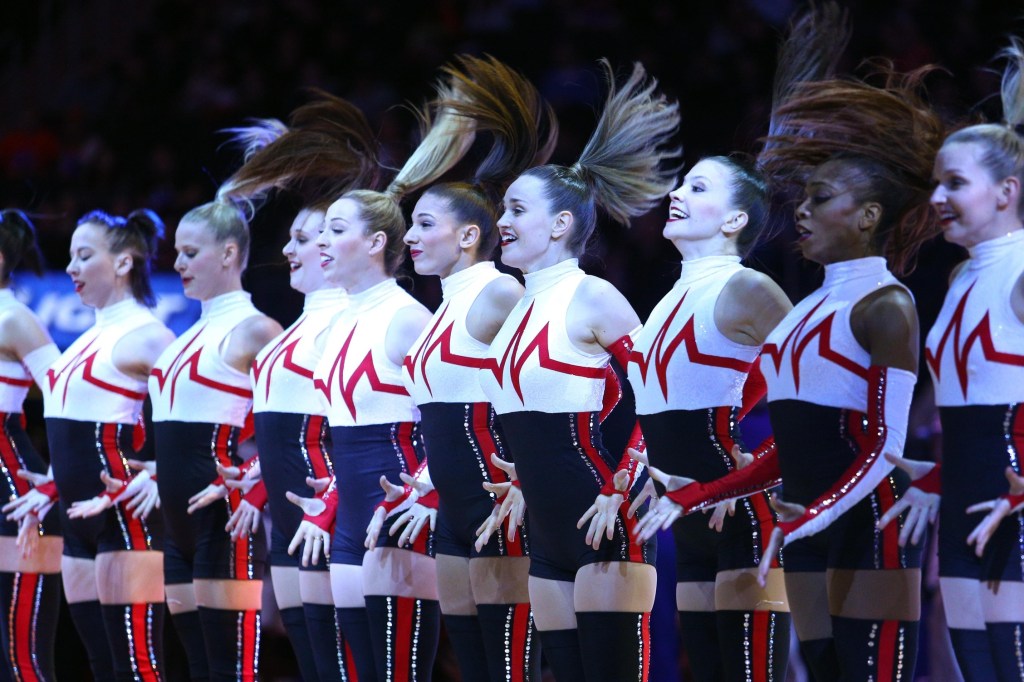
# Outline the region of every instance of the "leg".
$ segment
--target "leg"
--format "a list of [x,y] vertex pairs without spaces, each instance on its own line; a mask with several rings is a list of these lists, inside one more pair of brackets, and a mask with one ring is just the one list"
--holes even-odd
[[1004,520],[988,543],[983,558],[983,582],[981,586],[981,604],[998,680],[1024,681],[1024,601],[1024,546],[1024,519],[1019,513]]
[[574,589],[574,582],[541,578],[531,575],[528,579],[530,602],[533,606],[535,623],[542,646],[543,655],[554,673],[558,682],[584,682],[582,656],[573,599]]
[[434,557],[408,550],[385,547],[366,552],[363,561],[363,589],[377,661],[378,676],[384,679],[412,679],[429,681],[437,648],[440,626],[440,611],[437,599],[437,581]]
[[993,653],[987,630],[982,602],[983,586],[979,579],[960,577],[940,577],[940,583],[946,620],[955,655],[961,674],[966,682],[978,682],[996,679],[995,664]]
[[299,587],[317,673],[316,679],[326,682],[339,682],[343,679],[356,680],[356,672],[352,650],[343,639],[337,619],[331,588],[331,576],[327,570],[299,571]]
[[98,596],[95,561],[91,559],[65,556],[62,561],[62,577],[65,593],[72,619],[86,649],[95,680],[113,680],[113,663],[110,646],[105,632],[104,619]]
[[481,631],[487,656],[491,680],[540,679],[540,648],[529,598],[529,557],[480,557],[469,560],[470,580],[479,615]]
[[260,610],[262,595],[262,580],[204,579],[194,580],[195,593],[210,670],[210,680],[240,680],[244,682],[255,682],[258,670],[259,642],[261,629]]
[[119,679],[136,680],[159,680],[163,675],[163,657],[162,653],[164,606],[163,553],[154,551],[119,551],[98,553],[96,561],[98,593],[103,612],[107,635],[111,648],[115,673]]
[[167,607],[179,638],[183,645],[188,659],[189,675],[193,681],[209,679],[209,665],[206,652],[201,621],[197,607],[194,586],[192,582],[187,583],[167,584],[164,589]]
[[784,679],[788,660],[790,619],[782,568],[774,568],[770,570],[766,587],[762,588],[757,584],[756,568],[719,571],[715,585],[715,602],[720,650],[726,679],[745,679],[752,676],[767,679]]
[[590,682],[604,680],[613,681],[630,679],[647,680],[650,650],[649,616],[654,601],[657,575],[654,566],[641,563],[623,562],[602,562],[583,566],[576,574],[574,602],[579,629],[580,644],[586,678]]
[[277,566],[272,567],[272,583],[277,604],[285,630],[297,659],[300,673],[304,679],[316,679],[317,671],[301,597],[299,581],[299,570],[297,566]]
[[331,590],[339,628],[345,641],[351,648],[354,663],[360,682],[372,682],[378,680],[365,598],[363,594],[362,567],[358,565],[332,563],[330,567]]
[[488,682],[490,678],[487,665],[488,657],[482,632],[477,607],[474,601],[470,581],[470,559],[466,557],[437,553],[436,558],[439,602],[445,627],[455,652],[462,678],[466,682]]
[[715,548],[719,541],[718,534],[707,527],[707,517],[701,514],[685,517],[674,523],[671,529],[676,551],[676,603],[682,644],[693,676],[699,682],[712,682],[723,678],[722,657],[710,654],[720,650],[715,609],[715,577],[718,566],[718,558]]
[[18,680],[27,679],[54,680],[54,647],[60,596],[62,539],[58,536],[42,536],[32,558],[23,559],[13,537],[0,537],[0,614],[7,615],[0,620],[3,649],[6,653],[8,678]]

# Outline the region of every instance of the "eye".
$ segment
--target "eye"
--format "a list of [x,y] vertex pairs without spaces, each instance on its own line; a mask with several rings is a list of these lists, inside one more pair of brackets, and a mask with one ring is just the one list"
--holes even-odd
[[965,182],[962,178],[956,177],[951,177],[947,182],[947,186],[951,189],[957,189],[964,186]]
[[691,190],[695,193],[701,193],[705,191],[707,189],[701,184],[698,183],[696,184],[691,185]]
[[518,216],[525,212],[522,208],[518,207],[513,207],[511,210],[512,214]]
[[304,237],[305,236],[301,236],[295,238],[296,243],[301,245],[306,243],[309,241],[308,238]]
[[825,203],[831,199],[832,197],[828,195],[822,195],[814,195],[810,197],[811,202],[815,205],[820,205]]

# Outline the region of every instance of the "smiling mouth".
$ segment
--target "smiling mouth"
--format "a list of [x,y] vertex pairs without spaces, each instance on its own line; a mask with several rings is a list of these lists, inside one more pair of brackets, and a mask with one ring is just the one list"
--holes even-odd
[[73,286],[76,293],[82,292],[81,291],[84,286],[85,285],[81,282],[77,281],[73,281]]
[[947,224],[952,222],[960,216],[957,213],[949,211],[944,211],[939,213],[939,221],[943,224]]
[[296,271],[302,267],[301,263],[289,261],[288,265],[291,272],[295,272]]
[[322,268],[327,266],[335,260],[327,254],[321,253],[320,256],[320,263]]
[[810,230],[800,223],[797,223],[795,227],[797,234],[797,241],[801,241],[807,238],[812,234]]
[[674,207],[670,207],[669,214],[669,222],[686,219],[690,216],[682,210],[678,208]]
[[517,237],[511,234],[507,233],[501,233],[500,238],[500,245],[504,247],[508,245],[517,241],[518,239]]
[[414,249],[410,249],[409,253],[411,258],[415,259],[421,255],[422,255],[423,251],[422,250]]

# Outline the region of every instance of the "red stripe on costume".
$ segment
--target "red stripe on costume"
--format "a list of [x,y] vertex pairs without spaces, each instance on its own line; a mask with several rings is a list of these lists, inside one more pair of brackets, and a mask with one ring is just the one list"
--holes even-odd
[[14,573],[14,588],[9,620],[9,654],[16,667],[15,676],[23,682],[35,682],[42,679],[35,667],[33,645],[35,635],[33,627],[36,594],[41,577],[38,573]]
[[[416,426],[415,422],[402,422],[397,424],[397,431],[394,442],[399,451],[402,462],[404,472],[412,477],[419,467],[419,461],[412,439]],[[421,532],[410,548],[414,552],[422,554],[428,554],[428,543],[431,533],[427,532]]]
[[256,681],[259,632],[259,610],[245,610],[241,612],[242,623],[240,661],[240,679],[246,682],[252,682]]
[[[483,458],[491,482],[497,483],[508,481],[508,476],[491,462],[491,454],[497,454],[499,450],[491,432],[490,404],[485,402],[470,404],[472,434],[475,439],[480,453]],[[506,536],[505,541],[506,552],[508,556],[525,556],[525,549],[522,543],[522,533],[517,533],[515,540],[510,542]]]
[[9,413],[0,413],[0,425],[4,432],[0,437],[0,460],[9,473],[8,478],[17,496],[23,495],[31,489],[31,485],[28,481],[17,476],[16,471],[24,468],[13,441],[6,433],[6,425]]
[[729,456],[729,468],[733,470],[731,455],[732,448],[735,444],[731,429],[733,421],[732,407],[718,407],[714,408],[714,422],[715,436],[721,446]]
[[1013,407],[1014,413],[1010,425],[1010,430],[1007,435],[1011,444],[1016,451],[1018,458],[1024,451],[1024,408],[1023,410],[1020,403]]
[[651,644],[650,621],[650,613],[646,612],[641,615],[641,667],[641,682],[647,682],[650,670],[650,650]]
[[332,475],[333,469],[328,457],[323,440],[326,418],[318,415],[309,415],[306,420],[306,425],[303,437],[308,463],[312,471],[312,478],[319,479]]
[[[212,456],[215,462],[226,468],[233,466],[230,453],[235,427],[224,424],[215,425]],[[233,541],[233,579],[248,579],[250,574],[249,553],[250,534],[244,534],[237,540]],[[242,499],[242,493],[237,489],[229,489],[227,500],[229,515],[237,509]]]
[[130,610],[130,626],[132,630],[133,656],[136,668],[136,673],[144,679],[157,681],[160,679],[155,662],[151,659],[149,645],[151,634],[149,628],[150,604],[143,603],[127,606]]
[[511,641],[511,682],[528,682],[530,661],[526,657],[526,646],[530,633],[531,607],[529,603],[517,603],[513,605]]
[[753,675],[752,682],[768,682],[768,652],[771,623],[771,611],[757,610],[753,612],[752,663],[752,669]]
[[[131,475],[126,468],[119,441],[121,425],[115,424],[103,424],[101,428],[101,440],[102,452],[105,466],[113,477],[126,481],[130,479]],[[118,513],[122,516],[129,550],[148,550],[149,546],[146,530],[141,519],[133,518],[131,514],[123,514],[119,508]]]
[[898,645],[898,635],[899,621],[893,620],[882,621],[878,642],[879,647],[878,654],[877,682],[885,682],[895,679],[895,667],[896,649]]
[[358,675],[351,646],[347,641],[343,641],[343,654],[342,663],[348,682],[358,682]]
[[[610,482],[614,473],[602,457],[600,453],[594,446],[592,440],[592,427],[591,423],[592,413],[579,413],[576,415],[580,446],[588,459],[595,468],[601,478],[602,484]],[[620,509],[619,516],[627,535],[627,540],[629,560],[633,562],[643,562],[643,547],[629,540],[633,537],[633,530],[639,520],[638,515],[627,519],[624,509]]]
[[0,376],[0,383],[10,384],[11,385],[22,388],[30,388],[33,382],[31,379],[20,379],[4,376]]
[[403,597],[386,597],[390,600],[393,599],[395,603],[395,621],[396,629],[393,644],[394,657],[393,662],[393,675],[388,679],[399,680],[408,680],[412,678],[411,664],[412,648],[412,635],[416,624],[415,599]]
[[[772,531],[775,525],[775,518],[768,502],[767,494],[763,493],[757,493],[747,497],[754,512],[759,531],[760,543],[760,551],[764,560],[763,554],[766,550],[769,542]],[[772,563],[773,569],[779,567],[779,556],[777,555],[770,558]]]
[[[900,524],[891,523],[881,531],[882,551],[882,569],[896,569],[901,568],[898,538]],[[884,514],[895,504],[896,498],[888,478],[880,483],[876,490],[879,502],[879,515]]]

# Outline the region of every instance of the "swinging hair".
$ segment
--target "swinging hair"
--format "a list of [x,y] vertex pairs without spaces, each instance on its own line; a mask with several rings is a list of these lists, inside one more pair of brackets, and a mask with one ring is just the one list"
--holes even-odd
[[666,146],[679,126],[678,104],[656,94],[657,81],[649,77],[640,63],[635,63],[630,77],[617,89],[610,64],[602,58],[601,63],[609,83],[609,91],[604,109],[594,131],[577,162],[570,166],[544,165],[527,170],[523,175],[535,177],[545,183],[544,193],[552,213],[567,211],[573,215],[576,227],[568,237],[567,247],[572,254],[581,255],[596,227],[598,205],[616,222],[626,225],[631,217],[643,214],[659,203],[667,192],[674,188],[679,169],[678,165],[666,166],[669,159],[678,158],[681,148]]

